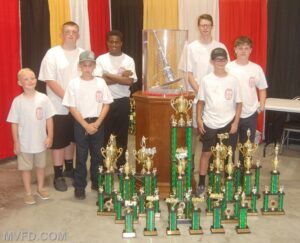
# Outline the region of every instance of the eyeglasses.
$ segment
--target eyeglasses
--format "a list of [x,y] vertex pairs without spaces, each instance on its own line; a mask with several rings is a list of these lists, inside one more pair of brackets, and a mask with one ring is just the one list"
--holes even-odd
[[76,30],[67,30],[63,32],[64,34],[69,35],[74,35],[78,34],[78,31]]
[[213,26],[210,24],[200,24],[199,26],[202,28],[209,28]]

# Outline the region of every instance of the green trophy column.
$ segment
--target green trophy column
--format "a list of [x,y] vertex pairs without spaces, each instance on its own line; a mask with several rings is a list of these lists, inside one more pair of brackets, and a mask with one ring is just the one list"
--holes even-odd
[[260,197],[260,192],[259,194],[260,190],[260,182],[259,184],[260,179],[260,175],[261,165],[260,167],[259,163],[257,163],[255,171],[255,185],[257,193],[257,196]]
[[171,189],[176,188],[176,155],[177,137],[177,129],[176,127],[172,127],[171,130],[171,160],[172,164],[171,169]]
[[119,175],[119,188],[121,195],[122,198],[124,198],[124,174],[122,171]]
[[109,173],[111,172],[105,174],[105,189],[104,187],[105,192],[107,195],[111,195],[111,194],[113,190],[113,184],[114,184],[113,182],[114,178],[112,177],[114,177],[113,173]]
[[103,212],[104,210],[104,200],[103,187],[101,187],[99,188],[98,203],[98,212]]
[[240,208],[239,213],[239,217],[238,226],[236,226],[236,230],[238,234],[245,233],[250,233],[250,230],[247,224],[247,207],[245,205],[241,205]]
[[221,173],[219,172],[215,172],[214,182],[214,186],[213,191],[215,193],[220,193],[221,191]]
[[285,214],[283,207],[283,201],[284,195],[283,188],[279,190],[278,197],[278,212],[282,212],[282,214]]
[[135,194],[136,194],[136,182],[135,173],[132,173],[131,180],[131,196]]
[[186,130],[186,136],[187,154],[187,162],[188,160],[187,167],[186,183],[186,187],[187,189],[192,188],[192,154],[192,127],[187,127]]
[[192,235],[194,235],[203,234],[202,227],[201,229],[200,222],[200,209],[196,208],[198,209],[193,208],[192,215],[192,224],[189,229],[189,233]]
[[170,205],[169,218],[169,224],[167,230],[167,235],[180,235],[180,232],[178,228],[177,227],[177,211],[176,206],[174,206]]
[[208,173],[209,181],[208,186],[213,188],[214,186],[214,168],[213,164],[210,164],[210,169]]
[[248,197],[249,197],[251,193],[251,177],[252,173],[251,172],[247,172],[247,170],[244,174],[244,177],[243,190],[247,198]]
[[139,203],[139,215],[141,216],[145,216],[145,194],[143,190],[141,189],[140,188]]
[[212,216],[212,198],[210,197],[211,191],[212,190],[211,187],[208,187],[208,190],[206,204],[207,202],[206,215],[210,216],[211,214]]
[[252,208],[248,209],[248,215],[250,216],[254,216],[258,215],[257,208],[256,209],[257,197],[257,191],[255,187],[252,189],[251,198],[251,207]]
[[210,229],[211,231],[211,233],[225,233],[225,231],[222,225],[221,224],[221,210],[222,212],[221,206],[217,201],[216,204],[213,209],[213,224]]
[[227,202],[232,202],[233,200],[233,180],[228,178],[226,178],[225,193],[225,198]]
[[150,173],[146,173],[144,176],[145,182],[145,195],[147,196],[152,195],[153,191],[152,190],[152,175]]
[[116,206],[115,209],[116,214],[115,221],[116,224],[120,224],[124,223],[124,218],[122,216],[122,200],[121,196],[117,196],[117,199],[115,203]]
[[279,189],[278,191],[279,185],[279,174],[281,173],[277,172],[273,172],[272,170],[271,175],[271,184],[270,186],[271,194],[274,194],[278,193]]
[[236,191],[241,185],[241,168],[239,162],[236,167],[234,173],[235,185]]
[[123,231],[123,238],[131,238],[136,237],[136,235],[135,231],[133,227],[133,219],[132,210],[131,208],[127,208],[125,214],[125,229]]
[[[104,174],[101,172],[99,172],[98,179],[98,186],[99,188],[103,186],[103,182]],[[102,171],[103,170],[101,166],[99,169],[99,171]]]
[[269,210],[269,190],[268,192],[267,187],[263,193],[264,197],[263,195],[263,207],[261,211],[262,211],[262,213],[263,215],[266,211],[266,214]]
[[147,236],[156,236],[157,234],[157,229],[155,227],[155,214],[152,206],[146,209],[146,228],[144,230],[144,235]]
[[183,201],[184,192],[183,189],[183,178],[177,178],[176,194],[179,201]]

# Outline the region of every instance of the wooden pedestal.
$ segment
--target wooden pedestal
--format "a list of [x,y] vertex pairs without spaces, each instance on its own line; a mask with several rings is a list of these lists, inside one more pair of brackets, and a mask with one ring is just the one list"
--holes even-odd
[[[175,98],[175,96],[168,97],[150,96],[139,91],[133,94],[136,106],[136,150],[140,149],[140,145],[142,136],[146,137],[147,147],[156,147],[157,152],[154,157],[154,167],[156,167],[158,172],[158,185],[160,193],[160,197],[164,198],[168,196],[170,191],[171,175],[171,127],[170,123],[171,117],[175,112],[171,106],[171,99]],[[178,128],[177,137],[177,148],[180,147],[186,146],[185,137],[185,128]],[[138,174],[141,170],[141,166],[137,162],[136,166]],[[193,96],[190,92],[185,98],[193,99]],[[191,118],[191,108],[188,112]]]

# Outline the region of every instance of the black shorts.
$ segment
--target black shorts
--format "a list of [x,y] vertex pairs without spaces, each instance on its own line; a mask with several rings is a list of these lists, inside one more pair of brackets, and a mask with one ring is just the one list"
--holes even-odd
[[[225,127],[217,129],[213,129],[208,127],[204,124],[204,128],[206,132],[202,135],[201,140],[203,144],[202,148],[202,152],[209,152],[211,151],[211,147],[216,145],[217,141],[218,143],[219,141],[217,137],[217,134],[226,133],[230,131],[232,122],[231,122],[225,126]],[[229,139],[224,139],[223,142],[225,146],[231,145],[231,135],[230,133]]]
[[64,148],[69,145],[70,145],[71,142],[74,142],[74,119],[71,114],[67,114],[69,115],[55,115],[53,118],[54,127],[53,136],[53,144],[51,148],[52,149],[60,149]]

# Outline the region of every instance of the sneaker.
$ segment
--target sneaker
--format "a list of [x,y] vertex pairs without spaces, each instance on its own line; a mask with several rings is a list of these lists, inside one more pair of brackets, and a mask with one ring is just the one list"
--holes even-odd
[[75,188],[74,193],[75,198],[79,200],[84,200],[86,198],[85,194],[85,190],[83,189]]
[[91,189],[98,192],[99,188],[99,186],[97,185],[91,185]]
[[34,196],[31,194],[26,194],[24,198],[24,203],[30,205],[37,203],[36,202]]
[[64,177],[57,177],[59,178],[55,178],[54,181],[54,188],[58,191],[67,191],[67,187],[68,188]]
[[37,194],[42,200],[46,200],[49,199],[49,193],[45,190],[41,190],[39,191],[38,189]]
[[205,186],[203,185],[201,185],[197,187],[196,192],[196,196],[199,197],[205,197]]
[[70,178],[74,178],[74,169],[70,169],[72,170],[64,170],[63,172],[63,176],[66,177]]

